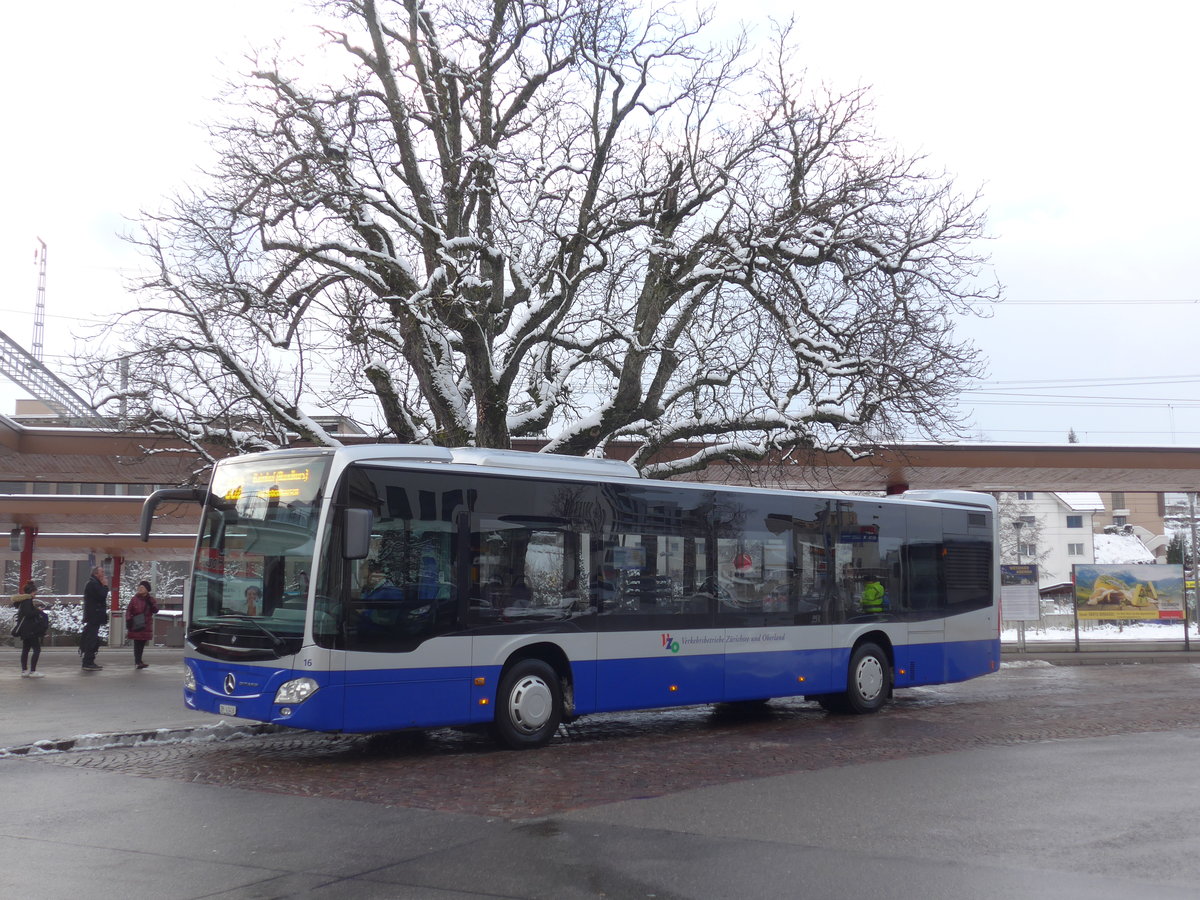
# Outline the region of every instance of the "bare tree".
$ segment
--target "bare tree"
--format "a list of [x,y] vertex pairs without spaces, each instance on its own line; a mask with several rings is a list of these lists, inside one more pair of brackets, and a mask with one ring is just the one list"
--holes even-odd
[[[599,455],[615,439],[635,443],[634,465],[657,477],[698,469],[715,459],[753,459],[792,445],[847,449],[906,434],[933,436],[956,430],[955,397],[963,380],[977,375],[975,350],[954,340],[949,317],[997,294],[976,279],[983,226],[978,197],[872,134],[866,94],[804,89],[789,26],[776,29],[766,52],[753,53],[744,39],[713,46],[701,40],[709,21],[616,0],[331,0],[320,5],[331,68],[260,60],[230,98],[235,114],[211,130],[221,160],[202,186],[178,197],[167,212],[146,216],[137,237],[154,269],[139,285],[141,308],[126,317],[128,376],[120,381],[110,358],[87,368],[96,399],[142,426],[243,450],[279,446],[294,437],[336,443],[307,410],[349,414],[404,442],[507,447],[514,438],[543,438],[547,452]],[[706,448],[667,462],[659,451],[685,439]]]
[[137,560],[127,560],[121,571],[121,582],[119,594],[125,604],[134,596],[141,581],[149,581],[151,585],[151,594],[161,602],[182,595],[187,580],[186,567],[178,563]]
[[1035,514],[1033,504],[1027,500],[1022,500],[1017,492],[998,492],[998,508],[999,562],[1008,564],[1021,563],[1042,566],[1050,554],[1050,546],[1042,540],[1043,517]]
[[50,570],[43,560],[33,560],[30,576],[26,579],[21,578],[19,566],[5,567],[2,589],[7,594],[15,594],[22,593],[25,581],[32,580],[36,582],[43,593],[49,590],[47,576]]

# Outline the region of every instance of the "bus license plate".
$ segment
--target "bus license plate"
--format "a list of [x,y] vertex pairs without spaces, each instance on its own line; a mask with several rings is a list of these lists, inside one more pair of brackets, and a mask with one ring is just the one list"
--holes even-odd
[[236,716],[237,714],[237,706],[230,704],[219,704],[219,715]]

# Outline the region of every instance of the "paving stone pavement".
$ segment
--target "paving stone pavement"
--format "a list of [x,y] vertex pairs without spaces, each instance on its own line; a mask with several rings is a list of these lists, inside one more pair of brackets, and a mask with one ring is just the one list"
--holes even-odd
[[774,701],[765,711],[740,713],[705,707],[587,717],[562,730],[550,747],[518,753],[496,749],[487,735],[449,730],[394,736],[333,736],[291,731],[222,741],[165,742],[29,757],[31,764],[77,767],[294,795],[357,800],[393,806],[521,820],[623,800],[648,797],[767,776],[1000,745],[1200,728],[1200,664],[1072,666],[1028,665],[962,684],[905,690],[880,714],[863,717],[833,716],[802,700]]

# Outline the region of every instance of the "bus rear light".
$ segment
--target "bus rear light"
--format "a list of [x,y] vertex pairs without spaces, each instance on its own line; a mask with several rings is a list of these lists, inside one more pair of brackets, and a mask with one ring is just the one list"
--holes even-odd
[[484,697],[478,701],[480,706],[487,706],[490,702],[488,698]]

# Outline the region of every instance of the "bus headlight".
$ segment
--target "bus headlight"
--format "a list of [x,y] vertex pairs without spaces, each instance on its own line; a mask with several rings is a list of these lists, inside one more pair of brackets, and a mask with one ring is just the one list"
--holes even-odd
[[316,692],[319,688],[318,682],[309,677],[303,677],[286,682],[280,686],[274,699],[274,704],[299,704]]
[[185,690],[192,691],[196,690],[197,685],[194,671],[190,665],[184,664],[184,684]]

